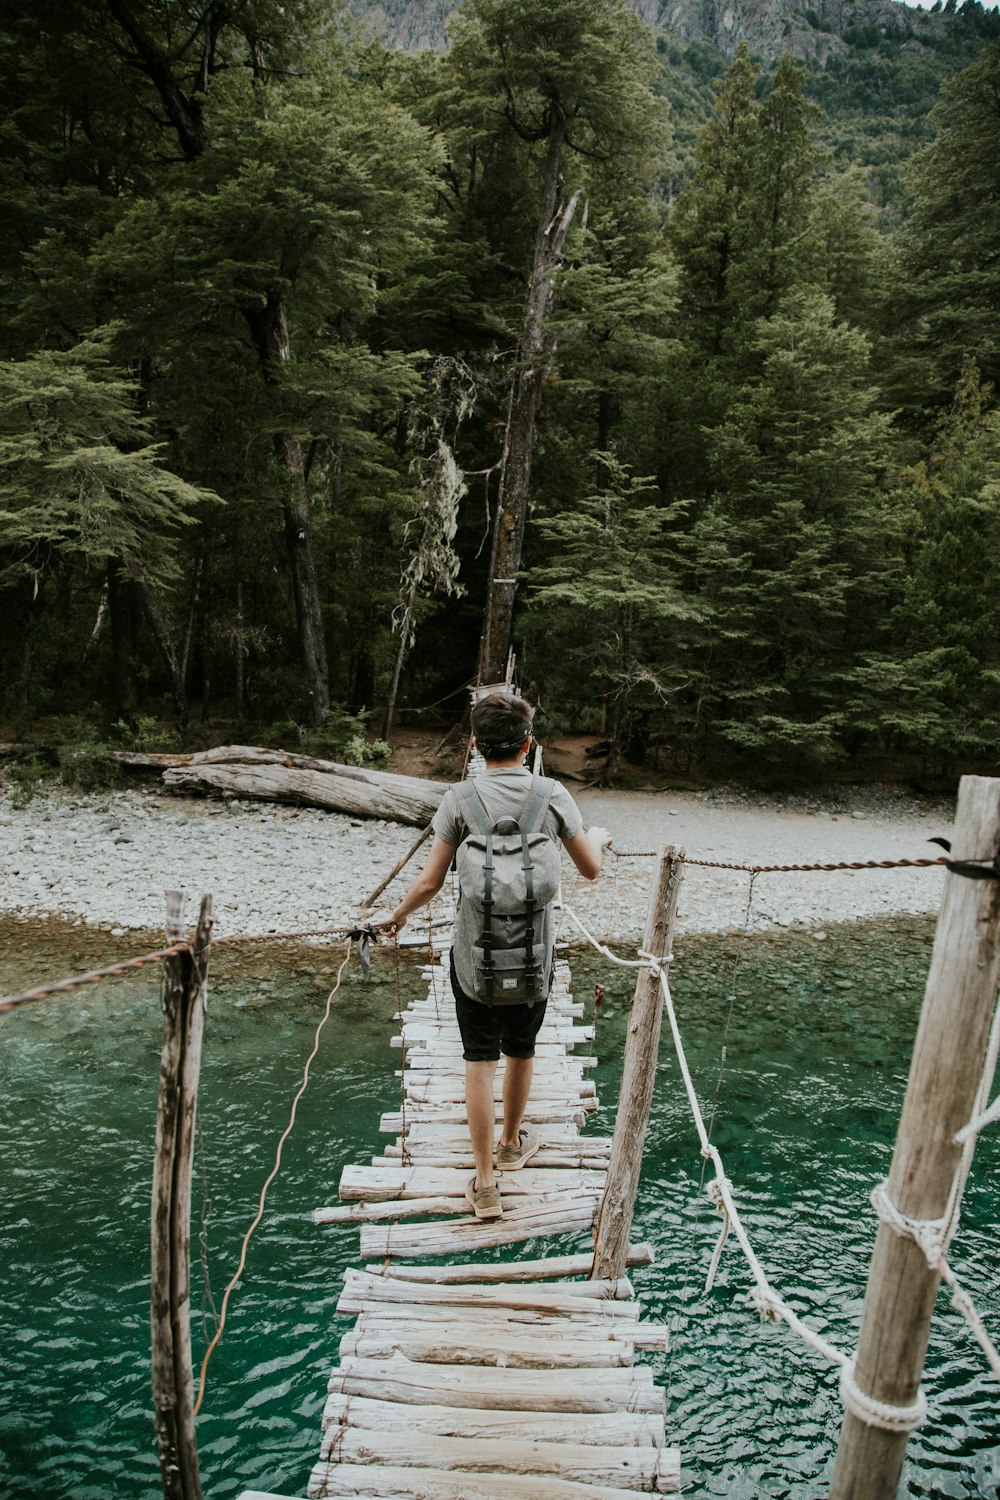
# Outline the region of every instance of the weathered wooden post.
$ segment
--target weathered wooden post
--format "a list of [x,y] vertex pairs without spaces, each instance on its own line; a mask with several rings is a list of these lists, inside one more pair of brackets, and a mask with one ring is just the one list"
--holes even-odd
[[[1000,881],[947,873],[921,1016],[886,1192],[889,1203],[910,1222],[940,1221],[946,1214],[962,1152],[953,1137],[970,1120],[984,1063],[1000,973]],[[904,1224],[880,1223],[862,1315],[854,1380],[862,1395],[862,1415],[853,1410],[850,1388],[829,1500],[890,1500],[896,1493],[910,1427],[904,1410],[916,1406],[940,1275]],[[1000,780],[965,776],[960,784],[951,857],[963,861],[992,861],[1000,848]],[[865,1396],[901,1411],[900,1430],[889,1430],[864,1417]]]
[[[151,1317],[152,1379],[157,1441],[165,1500],[203,1500],[194,1428],[192,1362],[190,1332],[190,1212],[194,1138],[206,1000],[207,969],[211,945],[212,897],[203,897],[193,949],[165,959],[163,993],[164,1026],[152,1191],[151,1240]],[[180,892],[167,892],[166,943],[183,941]]]
[[[638,972],[623,1060],[622,1084],[605,1186],[595,1231],[595,1253],[590,1279],[624,1277],[645,1139],[655,1081],[663,1003],[659,977],[646,967]],[[655,882],[651,890],[643,941],[643,951],[663,959],[671,954],[678,896],[686,852],[667,845],[661,855]]]

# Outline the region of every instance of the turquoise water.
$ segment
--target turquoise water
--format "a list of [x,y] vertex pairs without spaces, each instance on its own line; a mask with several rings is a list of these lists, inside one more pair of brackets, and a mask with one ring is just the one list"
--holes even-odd
[[[148,1267],[149,1188],[160,1038],[157,978],[151,972],[0,1017],[0,1350],[0,1498],[12,1500],[152,1500],[161,1493],[149,1412]],[[687,940],[673,968],[677,1004],[702,1101],[712,1099],[736,962],[739,967],[715,1130],[757,1251],[779,1287],[827,1336],[847,1347],[854,1338],[875,1226],[866,1195],[887,1168],[929,952],[930,924],[900,923],[834,931],[826,944],[801,934],[772,938]],[[379,1151],[378,1113],[399,1104],[398,1053],[388,1049],[396,976],[388,953],[377,953],[370,984],[349,970],[229,1314],[225,1338],[212,1361],[199,1443],[206,1494],[227,1500],[248,1486],[301,1496],[317,1455],[326,1379],[347,1323],[334,1315],[342,1270],[357,1261],[357,1231],[313,1227],[311,1209],[334,1200],[341,1166]],[[682,1446],[687,1495],[818,1497],[828,1479],[840,1421],[834,1375],[782,1328],[762,1327],[747,1302],[748,1273],[732,1241],[713,1292],[701,1290],[719,1219],[699,1188],[701,1165],[668,1038],[663,1048],[635,1233],[654,1242],[659,1263],[634,1275],[647,1310],[673,1329],[673,1352],[653,1359],[668,1392],[668,1437]],[[221,956],[214,964],[202,1086],[205,1191],[196,1183],[195,1240],[206,1201],[207,1261],[216,1302],[234,1268],[324,1004],[336,956],[309,951]],[[961,1321],[941,1297],[928,1362],[929,1423],[911,1439],[901,1495],[992,1497],[1000,1493],[999,1391]],[[952,1261],[998,1334],[1000,1159],[996,1132],[981,1144]],[[2,988],[103,960],[110,940],[71,929],[6,926],[0,932]],[[608,987],[598,1021],[602,1112],[589,1128],[610,1131],[630,980],[573,956],[575,992],[588,1000],[598,979]],[[206,1341],[199,1309],[194,1332],[198,1362]],[[197,1246],[193,1300],[200,1310],[202,1285]],[[407,965],[403,988],[414,994],[422,983]]]

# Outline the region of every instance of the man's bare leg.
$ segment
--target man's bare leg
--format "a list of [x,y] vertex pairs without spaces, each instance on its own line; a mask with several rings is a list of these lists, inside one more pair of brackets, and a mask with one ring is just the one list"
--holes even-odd
[[494,1185],[494,1148],[495,1114],[493,1093],[497,1061],[473,1061],[466,1063],[465,1097],[468,1123],[476,1169],[475,1186],[480,1189]]
[[533,1074],[533,1058],[518,1058],[508,1057],[506,1061],[503,1090],[503,1124],[500,1142],[502,1146],[517,1148],[519,1142],[519,1134],[528,1102]]

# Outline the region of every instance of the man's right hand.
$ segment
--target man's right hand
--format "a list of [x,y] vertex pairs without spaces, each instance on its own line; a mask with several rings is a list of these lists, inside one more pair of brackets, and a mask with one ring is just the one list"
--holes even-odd
[[609,830],[598,825],[594,825],[586,830],[586,838],[596,852],[611,846],[612,836]]
[[389,936],[398,934],[406,924],[406,918],[397,919],[391,912],[383,911],[370,914],[362,914],[361,921],[364,925],[368,925]]

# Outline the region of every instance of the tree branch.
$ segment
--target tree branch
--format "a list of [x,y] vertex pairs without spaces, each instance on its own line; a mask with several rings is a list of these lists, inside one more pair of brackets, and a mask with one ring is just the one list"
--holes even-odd
[[204,153],[207,144],[200,105],[185,95],[173,74],[169,60],[140,25],[125,0],[106,0],[109,12],[130,41],[137,55],[137,63],[159,95],[169,122],[175,131],[184,155],[189,160],[195,160]]

